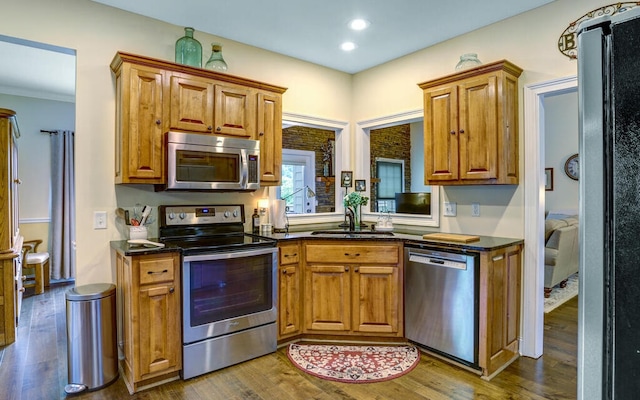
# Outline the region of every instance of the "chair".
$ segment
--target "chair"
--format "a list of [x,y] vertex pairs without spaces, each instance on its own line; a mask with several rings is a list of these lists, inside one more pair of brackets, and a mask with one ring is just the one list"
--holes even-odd
[[545,267],[544,294],[545,298],[549,297],[554,286],[560,284],[561,288],[565,288],[568,278],[579,270],[579,264],[578,221],[576,218],[555,219],[548,219],[545,224],[545,234],[547,238],[545,246]]
[[42,240],[37,239],[35,240],[25,240],[23,243],[23,269],[34,269],[35,273],[35,283],[27,283],[22,286],[27,287],[35,287],[35,294],[42,294],[45,287],[49,287],[50,283],[49,252],[37,252],[38,245],[42,244]]

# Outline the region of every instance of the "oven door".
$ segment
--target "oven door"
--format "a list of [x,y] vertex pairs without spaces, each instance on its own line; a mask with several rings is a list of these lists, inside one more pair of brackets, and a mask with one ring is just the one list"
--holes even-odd
[[276,306],[277,286],[277,248],[270,247],[241,251],[184,256],[183,263],[183,342],[187,344],[270,323],[275,323],[277,314]]

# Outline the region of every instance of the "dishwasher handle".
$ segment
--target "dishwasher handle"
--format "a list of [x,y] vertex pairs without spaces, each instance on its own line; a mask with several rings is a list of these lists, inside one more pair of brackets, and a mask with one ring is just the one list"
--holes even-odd
[[467,270],[467,263],[462,261],[453,260],[449,260],[440,258],[433,257],[425,254],[409,253],[408,261],[412,263],[421,264],[438,267],[451,268],[461,270]]

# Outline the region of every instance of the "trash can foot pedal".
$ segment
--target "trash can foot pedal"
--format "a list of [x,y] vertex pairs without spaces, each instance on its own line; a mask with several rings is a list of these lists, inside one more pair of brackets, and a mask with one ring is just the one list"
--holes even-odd
[[83,384],[67,384],[64,389],[67,394],[76,394],[81,392],[87,389],[87,386]]

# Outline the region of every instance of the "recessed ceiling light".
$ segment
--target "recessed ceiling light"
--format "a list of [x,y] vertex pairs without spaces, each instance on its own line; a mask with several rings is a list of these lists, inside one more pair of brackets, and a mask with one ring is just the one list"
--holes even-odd
[[356,44],[352,42],[345,42],[341,44],[340,48],[344,51],[351,51],[355,49],[356,48]]
[[349,22],[349,27],[354,30],[361,30],[366,29],[369,25],[369,21],[362,19],[355,19]]

